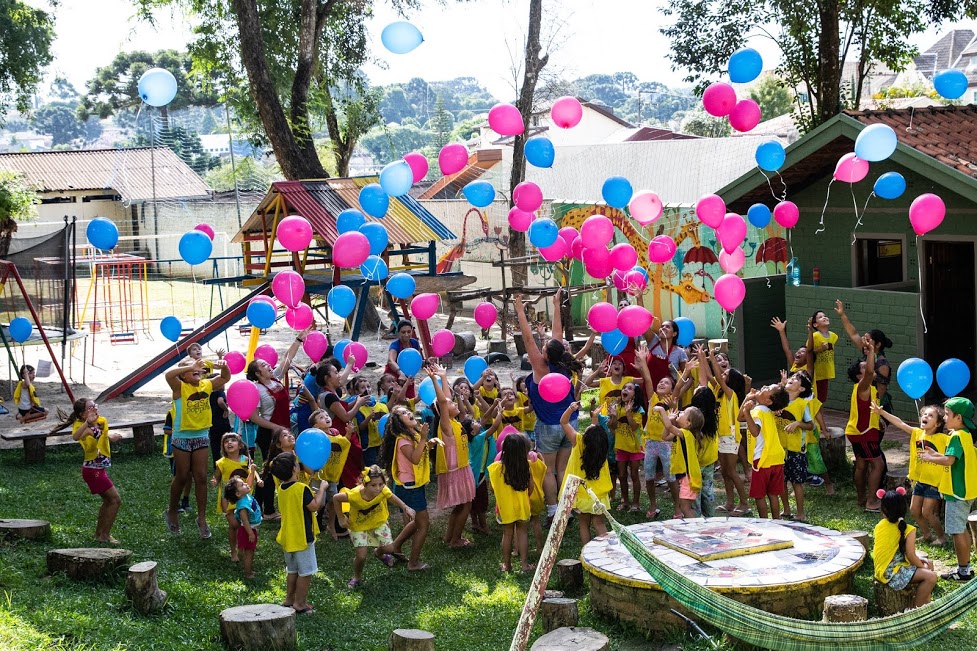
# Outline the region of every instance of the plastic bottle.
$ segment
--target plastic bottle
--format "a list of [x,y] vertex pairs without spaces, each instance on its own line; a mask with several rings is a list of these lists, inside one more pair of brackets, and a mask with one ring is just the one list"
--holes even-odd
[[818,287],[820,286],[820,271],[819,267],[814,267],[812,271],[812,282],[813,286]]
[[798,263],[795,261],[792,266],[790,276],[790,281],[793,286],[797,287],[801,285],[800,278],[800,271]]

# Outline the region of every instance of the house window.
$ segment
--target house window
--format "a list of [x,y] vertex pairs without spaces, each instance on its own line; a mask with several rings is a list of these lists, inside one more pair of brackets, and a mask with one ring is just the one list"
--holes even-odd
[[886,285],[904,283],[906,274],[906,245],[903,239],[882,237],[857,238],[855,248],[855,274],[854,283],[856,287]]

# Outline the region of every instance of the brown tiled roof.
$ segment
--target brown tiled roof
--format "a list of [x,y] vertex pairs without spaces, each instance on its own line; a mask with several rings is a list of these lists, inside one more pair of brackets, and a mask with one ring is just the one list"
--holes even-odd
[[977,178],[977,105],[961,106],[937,106],[922,108],[894,110],[879,110],[848,112],[851,117],[866,125],[877,123],[887,124],[895,130],[901,143],[917,150],[973,178]]

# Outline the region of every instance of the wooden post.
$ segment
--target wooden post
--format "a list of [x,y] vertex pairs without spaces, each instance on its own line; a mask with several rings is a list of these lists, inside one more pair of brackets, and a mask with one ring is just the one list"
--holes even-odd
[[909,497],[912,493],[912,482],[909,480],[905,471],[893,471],[890,469],[885,476],[884,487],[887,490],[894,490],[900,486],[904,487],[907,492],[906,498],[908,503]]
[[610,645],[608,637],[597,631],[589,628],[570,627],[557,629],[542,636],[533,644],[532,651],[610,651]]
[[577,600],[569,598],[546,598],[542,603],[540,613],[542,620],[543,632],[547,633],[556,629],[560,628],[576,626],[578,622],[579,616]]
[[583,586],[583,570],[582,563],[576,559],[562,559],[556,563],[558,585],[563,590],[569,592],[580,590]]
[[488,346],[488,353],[506,353],[506,343],[504,339],[500,340],[490,340]]
[[577,490],[581,483],[581,478],[574,475],[567,475],[555,515],[537,565],[535,574],[528,590],[527,597],[509,651],[525,651],[538,610],[554,564],[556,560],[571,510],[575,501]]
[[220,636],[225,645],[234,651],[295,651],[297,647],[297,637],[295,624],[296,614],[294,608],[271,604],[257,604],[232,607],[220,612]]
[[853,538],[863,546],[867,552],[871,552],[871,545],[869,535],[867,532],[858,530],[843,531],[843,535]]
[[132,602],[135,609],[145,614],[154,614],[164,607],[168,594],[158,588],[157,579],[157,563],[153,561],[145,561],[131,566],[128,572],[125,590],[126,597]]
[[873,589],[875,604],[882,616],[887,616],[896,614],[912,608],[915,599],[917,584],[910,583],[904,590],[894,590],[884,583],[874,579],[873,585]]
[[831,595],[825,598],[823,610],[823,622],[855,622],[868,620],[868,599],[854,595],[842,594],[840,595]]
[[155,447],[154,428],[153,424],[141,424],[132,427],[134,445],[136,454],[143,455],[154,454],[156,451]]
[[389,651],[434,651],[435,648],[434,643],[435,636],[431,633],[420,629],[395,629],[391,635],[388,642],[388,647]]
[[7,535],[20,537],[28,539],[38,539],[47,538],[50,534],[50,523],[42,520],[22,519],[0,519],[0,536]]
[[42,463],[45,461],[46,449],[46,436],[38,436],[40,437],[23,438],[23,445],[25,458],[25,462],[29,464]]

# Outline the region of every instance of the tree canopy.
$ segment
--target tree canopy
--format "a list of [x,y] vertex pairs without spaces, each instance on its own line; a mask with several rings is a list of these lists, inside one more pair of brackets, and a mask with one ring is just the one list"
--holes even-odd
[[32,97],[42,79],[44,69],[53,59],[51,48],[54,38],[54,15],[17,0],[0,0],[0,78],[0,126],[4,123],[4,116],[11,107],[25,114],[30,109]]

